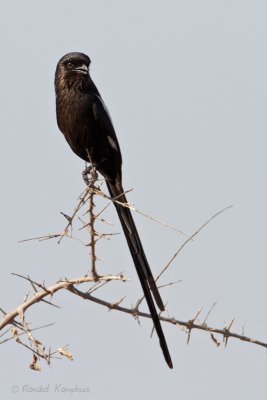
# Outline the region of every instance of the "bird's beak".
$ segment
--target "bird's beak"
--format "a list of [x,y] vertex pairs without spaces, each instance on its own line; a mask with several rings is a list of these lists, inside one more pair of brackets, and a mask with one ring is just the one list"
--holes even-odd
[[82,65],[74,69],[75,71],[79,73],[88,74],[88,68],[86,64],[82,64]]

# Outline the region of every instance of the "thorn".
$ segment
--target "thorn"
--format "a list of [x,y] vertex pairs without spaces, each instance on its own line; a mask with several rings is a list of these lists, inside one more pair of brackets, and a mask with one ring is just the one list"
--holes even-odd
[[194,327],[194,325],[193,327],[195,321],[201,312],[202,310],[202,306],[197,312],[194,318],[188,321],[187,325],[188,333],[187,343],[188,345],[191,337],[191,332]]
[[225,348],[227,347],[228,341],[230,334],[230,330],[233,324],[235,317],[233,317],[233,318],[229,324],[228,327],[227,326],[224,330],[223,341],[224,339]]
[[62,212],[59,213],[64,216],[67,220],[69,222],[73,221],[72,220],[72,218],[66,214]]
[[203,322],[203,325],[206,325],[207,320],[209,316],[211,313],[211,312],[217,304],[217,301],[215,302],[214,303],[211,307],[206,316]]

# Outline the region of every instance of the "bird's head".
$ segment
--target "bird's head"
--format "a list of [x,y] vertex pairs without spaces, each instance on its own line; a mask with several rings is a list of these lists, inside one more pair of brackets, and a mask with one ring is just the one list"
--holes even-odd
[[71,52],[73,53],[68,53],[61,58],[58,63],[56,69],[55,79],[55,83],[59,82],[64,83],[61,81],[66,81],[79,79],[79,81],[82,77],[87,78],[89,74],[89,66],[91,62],[90,58],[86,55],[82,53],[76,52]]

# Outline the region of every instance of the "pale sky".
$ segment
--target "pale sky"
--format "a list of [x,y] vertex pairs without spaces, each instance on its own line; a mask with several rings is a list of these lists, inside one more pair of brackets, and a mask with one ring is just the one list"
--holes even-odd
[[[58,129],[55,116],[54,73],[57,61],[68,51],[82,51],[91,57],[91,74],[111,114],[122,150],[124,189],[133,189],[128,198],[139,209],[163,220],[190,234],[219,210],[229,205],[234,206],[211,222],[180,254],[160,282],[164,284],[177,279],[183,281],[161,291],[169,315],[187,321],[203,306],[199,319],[201,324],[214,301],[218,302],[207,323],[221,329],[235,317],[233,331],[241,333],[243,324],[247,336],[267,342],[266,291],[267,195],[266,183],[267,125],[267,41],[267,4],[263,1],[197,1],[182,1],[64,0],[40,2],[27,0],[2,3],[0,20],[1,62],[1,118],[2,136],[0,172],[2,203],[0,307],[7,312],[18,306],[31,289],[27,282],[11,275],[12,272],[30,276],[33,280],[51,285],[61,278],[76,278],[85,274],[89,267],[88,250],[76,241],[66,240],[59,246],[56,241],[17,243],[22,239],[61,231],[65,222],[60,212],[71,213],[84,186],[81,176],[84,163],[72,153]],[[105,309],[62,291],[53,297],[60,310],[39,303],[25,315],[32,327],[54,322],[55,326],[36,332],[36,336],[46,347],[54,349],[68,344],[75,361],[54,360],[51,367],[41,362],[42,372],[30,371],[31,353],[13,341],[1,345],[1,398],[39,398],[29,393],[27,388],[49,387],[48,392],[40,394],[40,398],[65,399],[72,394],[62,392],[59,388],[89,388],[91,393],[76,393],[71,397],[118,400],[144,398],[222,399],[233,398],[246,400],[266,398],[267,351],[263,348],[230,339],[227,348],[215,346],[207,333],[194,331],[188,346],[186,333],[171,325],[162,324],[175,368],[171,371],[166,367],[156,336],[150,339],[152,322],[141,320],[141,326],[130,316]],[[116,274],[122,271],[132,280],[127,283],[114,283],[98,295],[112,302],[127,294],[124,305],[131,307],[141,295],[141,289],[124,237],[120,235],[99,244],[98,255],[106,260],[98,264],[100,274]],[[181,235],[135,214],[135,219],[154,275],[162,269],[184,240]],[[111,208],[105,216],[114,223],[110,232],[122,232],[117,216]]]

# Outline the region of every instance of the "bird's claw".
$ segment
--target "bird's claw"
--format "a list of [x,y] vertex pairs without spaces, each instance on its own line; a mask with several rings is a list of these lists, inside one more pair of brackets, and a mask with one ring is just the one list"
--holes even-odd
[[91,165],[87,167],[86,167],[82,173],[82,176],[84,181],[87,186],[93,186],[96,181],[97,181],[98,177],[98,175],[95,166]]

